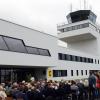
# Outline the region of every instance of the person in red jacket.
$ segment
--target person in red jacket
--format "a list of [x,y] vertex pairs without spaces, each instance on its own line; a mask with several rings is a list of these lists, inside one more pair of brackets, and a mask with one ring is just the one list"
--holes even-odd
[[96,82],[96,86],[97,92],[96,93],[98,99],[100,96],[100,75],[99,74],[95,75],[97,76]]

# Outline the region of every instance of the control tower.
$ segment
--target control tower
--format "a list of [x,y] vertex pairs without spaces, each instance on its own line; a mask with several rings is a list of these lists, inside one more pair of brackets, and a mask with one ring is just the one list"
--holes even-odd
[[97,16],[90,10],[80,10],[73,12],[69,13],[66,17],[68,21],[67,25],[66,23],[58,25],[57,27],[58,33],[58,38],[63,41],[67,43],[68,45],[68,49],[71,49],[86,53],[97,56],[100,56],[100,29],[99,25],[96,24],[96,20]]

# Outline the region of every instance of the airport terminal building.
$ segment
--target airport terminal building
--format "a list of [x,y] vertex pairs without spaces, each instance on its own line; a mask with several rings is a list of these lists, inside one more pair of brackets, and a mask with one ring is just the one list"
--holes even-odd
[[[59,80],[63,79],[67,80],[76,79],[87,78],[89,75],[89,71],[92,70],[100,70],[100,29],[99,25],[96,25],[96,16],[92,11],[88,10],[78,10],[80,11],[72,12],[67,16],[68,22],[67,24],[62,24],[57,26],[58,33],[57,37],[38,31],[24,26],[18,25],[14,23],[0,19],[0,80],[1,82],[8,81],[19,81],[26,80],[26,77],[31,74],[32,77],[35,77],[36,80],[42,79],[55,80]],[[67,48],[59,46],[58,43],[58,39],[67,43]]]

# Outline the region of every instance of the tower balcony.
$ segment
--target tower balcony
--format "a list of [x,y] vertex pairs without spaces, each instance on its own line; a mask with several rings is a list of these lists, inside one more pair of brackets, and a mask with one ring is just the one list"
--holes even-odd
[[85,40],[90,39],[96,39],[100,33],[100,30],[97,25],[96,25],[89,20],[83,20],[85,21],[75,22],[77,23],[66,24],[58,25],[57,28],[58,32],[61,32],[59,33],[58,34],[58,38],[63,41],[66,42],[73,42]]

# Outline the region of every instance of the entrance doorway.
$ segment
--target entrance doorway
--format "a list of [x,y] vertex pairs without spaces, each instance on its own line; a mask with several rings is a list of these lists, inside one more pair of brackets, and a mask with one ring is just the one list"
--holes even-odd
[[20,82],[24,80],[26,81],[30,81],[30,78],[33,77],[36,79],[34,80],[46,79],[46,68],[0,68],[0,82],[4,82],[8,81],[15,82]]

